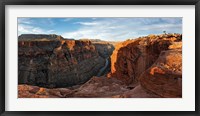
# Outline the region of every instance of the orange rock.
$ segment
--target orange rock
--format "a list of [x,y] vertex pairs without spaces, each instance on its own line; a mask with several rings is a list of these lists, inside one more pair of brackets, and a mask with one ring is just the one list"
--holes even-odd
[[40,95],[48,95],[48,93],[47,93],[45,88],[40,88],[38,92],[35,94]]
[[[166,34],[162,35],[150,35],[145,37],[141,37],[133,40],[128,40],[124,42],[120,43],[116,45],[112,55],[111,56],[111,77],[114,77],[122,81],[127,84],[135,83],[139,82],[138,81],[139,76],[155,62],[159,56],[161,52],[166,50],[173,49],[177,49],[181,48],[182,44],[181,39],[180,40],[181,36],[180,34]],[[150,73],[152,74],[157,73],[165,74],[163,73],[165,73],[162,69],[158,68],[153,68]]]
[[182,47],[182,42],[173,42],[173,44],[169,46],[169,49],[181,49]]
[[[143,87],[148,90],[160,96],[165,97],[173,97],[171,98],[178,97],[182,97],[182,56],[182,51],[180,50],[169,50],[167,51],[163,51],[160,55],[157,61],[147,70],[141,75],[139,79],[142,86]],[[165,67],[165,65],[168,65],[168,68]],[[154,74],[151,73],[153,72]],[[164,66],[163,64],[164,62]]]
[[50,89],[44,88],[40,88],[36,86],[26,85],[18,85],[18,97],[21,98],[49,98],[64,97],[70,96],[73,92],[74,91],[64,88]]
[[152,69],[151,67],[150,74],[153,75],[155,74],[153,73],[165,74],[165,72],[161,69],[157,67],[153,67]]

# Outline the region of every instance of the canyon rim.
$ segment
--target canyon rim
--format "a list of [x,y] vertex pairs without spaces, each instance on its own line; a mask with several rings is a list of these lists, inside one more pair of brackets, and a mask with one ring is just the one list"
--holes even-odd
[[182,98],[182,18],[170,18],[19,18],[18,21],[18,98]]

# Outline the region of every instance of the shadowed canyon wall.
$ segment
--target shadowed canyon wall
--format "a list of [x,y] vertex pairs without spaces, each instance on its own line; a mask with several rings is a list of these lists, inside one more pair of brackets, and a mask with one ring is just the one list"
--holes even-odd
[[[27,84],[40,86],[47,87],[65,87],[83,83],[90,79],[92,76],[97,74],[100,68],[104,66],[105,61],[106,60],[99,56],[98,52],[95,47],[90,41],[76,40],[66,40],[62,39],[58,36],[53,35],[45,35],[44,37],[41,35],[37,36],[33,35],[28,35],[19,37],[18,48],[18,69],[19,67],[18,76],[18,80],[19,84]],[[31,42],[29,38],[32,38]],[[38,39],[40,38],[46,38],[44,39]],[[35,37],[37,39],[32,39]]]
[[93,43],[93,44],[96,48],[100,56],[104,58],[109,58],[112,54],[113,50],[115,49],[113,45],[105,42],[101,42],[97,43]]

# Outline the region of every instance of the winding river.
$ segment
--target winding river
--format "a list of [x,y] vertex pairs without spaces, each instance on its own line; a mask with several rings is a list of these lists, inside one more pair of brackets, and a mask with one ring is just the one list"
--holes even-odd
[[99,71],[97,75],[98,77],[101,76],[102,76],[102,75],[107,68],[109,64],[108,58],[106,58],[106,61],[104,67],[102,67]]

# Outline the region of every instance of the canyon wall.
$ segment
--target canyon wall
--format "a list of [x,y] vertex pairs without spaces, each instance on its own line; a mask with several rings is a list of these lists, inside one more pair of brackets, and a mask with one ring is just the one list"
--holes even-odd
[[96,48],[100,56],[104,58],[109,58],[112,54],[112,53],[114,50],[115,49],[113,45],[106,42],[92,42],[93,44]]
[[[160,96],[161,97],[182,97],[182,35],[178,34],[163,34],[161,35],[150,35],[145,37],[141,37],[133,40],[128,40],[122,43],[119,43],[116,48],[111,57],[111,72],[110,77],[118,79],[122,81],[127,85],[139,85],[139,87],[144,89],[149,92]],[[133,98],[135,93],[136,95],[135,91],[130,92]],[[127,97],[129,96],[123,95]]]
[[111,57],[111,72],[112,76],[117,78],[123,81],[127,84],[133,83],[137,83],[138,81],[138,77],[155,62],[158,58],[161,52],[170,49],[169,46],[175,43],[180,42],[181,42],[181,35],[179,34],[170,34],[168,35],[157,35],[159,36],[154,35],[150,35],[145,37],[141,37],[136,39],[130,40],[120,43],[119,44],[115,46],[115,49]]
[[89,41],[69,40],[59,39],[55,39],[60,36],[53,36],[56,38],[52,39],[45,38],[46,36],[39,37],[43,39],[36,38],[38,39],[31,41],[26,37],[19,37],[18,48],[18,84],[26,84],[47,87],[65,87],[83,83],[89,80],[92,76],[97,74],[100,68],[104,66],[105,60],[101,57],[99,55],[94,45]]
[[[99,55],[107,61],[107,66],[105,70],[103,71],[102,75],[105,75],[111,71],[111,61],[110,57],[112,54],[115,48],[114,45],[107,42],[92,42],[95,47],[97,50]],[[95,75],[98,76],[100,75]]]

